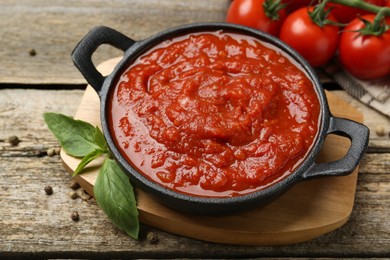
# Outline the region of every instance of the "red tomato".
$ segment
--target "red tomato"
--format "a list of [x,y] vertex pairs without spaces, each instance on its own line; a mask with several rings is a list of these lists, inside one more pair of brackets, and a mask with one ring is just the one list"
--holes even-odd
[[263,6],[264,0],[234,0],[231,4],[227,12],[226,22],[238,24],[243,25],[257,29],[268,33],[275,36],[278,36],[281,27],[286,16],[286,10],[282,9],[278,11],[279,19],[277,20],[273,20],[266,16]]
[[[339,35],[338,34],[339,30],[337,26],[326,25],[321,27],[313,22],[309,16],[307,8],[304,7],[294,12],[287,17],[282,27],[280,34],[280,39],[289,45],[297,51],[314,67],[321,66],[330,60],[335,53],[337,48]],[[335,21],[335,19],[331,14],[327,19]],[[308,8],[311,12],[314,8]]]
[[[364,23],[360,19],[356,18],[347,25],[340,38],[339,53],[339,58],[342,64],[347,71],[356,77],[362,79],[373,79],[383,77],[390,74],[390,29],[380,36],[368,35],[363,35],[355,31],[364,27]],[[369,14],[362,17],[362,18],[372,22],[375,17],[373,14]],[[387,24],[390,24],[390,19],[386,19]]]
[[[339,4],[332,3],[328,3],[327,5],[328,7],[332,7],[332,11],[331,12],[336,18],[338,22],[344,23],[348,23],[359,16],[360,16],[371,13],[368,11],[364,10]],[[388,1],[386,0],[363,0],[366,2],[375,5],[380,6],[384,6],[386,5]]]
[[284,3],[288,5],[286,7],[287,13],[295,12],[294,11],[299,9],[303,7],[307,7],[311,5],[312,6],[316,5],[319,2],[316,0],[282,0],[283,2]]

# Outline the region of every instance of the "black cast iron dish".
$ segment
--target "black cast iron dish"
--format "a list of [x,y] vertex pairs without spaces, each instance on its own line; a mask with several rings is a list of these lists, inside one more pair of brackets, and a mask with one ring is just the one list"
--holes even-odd
[[[324,92],[314,71],[302,57],[278,39],[256,30],[241,26],[222,23],[202,23],[182,26],[164,31],[142,41],[135,41],[112,29],[105,27],[96,27],[87,34],[76,47],[72,54],[73,61],[88,82],[97,92],[101,101],[101,121],[104,134],[113,155],[119,164],[128,175],[133,183],[153,196],[167,206],[186,212],[210,215],[218,215],[232,213],[263,205],[281,194],[297,182],[318,177],[331,176],[340,176],[349,174],[355,169],[364,153],[368,143],[369,130],[366,126],[350,120],[333,117],[330,113]],[[108,98],[110,97],[110,90],[115,87],[116,80],[129,65],[141,54],[162,41],[186,34],[197,32],[217,31],[223,30],[252,36],[260,40],[271,44],[282,50],[294,60],[301,65],[314,84],[320,102],[321,110],[319,132],[310,152],[301,164],[293,173],[269,187],[247,195],[229,198],[207,198],[185,195],[165,188],[151,181],[135,170],[128,161],[126,161],[119,150],[115,145],[109,130],[107,115]],[[351,145],[345,157],[336,161],[317,164],[315,159],[322,146],[327,134],[334,134],[348,137],[351,141]],[[124,57],[115,68],[111,74],[105,77],[99,73],[92,62],[92,55],[101,44],[108,44],[124,51]]]

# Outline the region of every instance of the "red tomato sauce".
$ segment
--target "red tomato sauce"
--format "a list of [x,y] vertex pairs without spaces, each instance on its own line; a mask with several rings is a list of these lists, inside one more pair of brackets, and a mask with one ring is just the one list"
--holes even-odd
[[123,156],[138,170],[148,178],[167,188],[187,194],[206,197],[225,197],[242,195],[261,189],[291,173],[300,164],[311,147],[318,129],[320,110],[318,97],[311,81],[298,65],[293,62],[281,51],[252,37],[221,31],[190,34],[160,43],[133,62],[119,79],[111,97],[108,116],[112,135]]

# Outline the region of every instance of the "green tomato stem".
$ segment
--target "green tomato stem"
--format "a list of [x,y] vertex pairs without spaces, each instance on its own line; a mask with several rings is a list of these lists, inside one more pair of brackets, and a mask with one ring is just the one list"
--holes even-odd
[[380,35],[384,33],[388,28],[385,21],[385,16],[390,16],[390,8],[388,7],[381,7],[371,4],[368,3],[362,0],[325,0],[325,2],[330,2],[361,9],[371,12],[376,13],[376,16],[374,20],[373,19],[372,27],[370,26],[369,34],[378,35]]
[[263,4],[263,8],[266,15],[269,18],[273,21],[276,21],[280,19],[278,12],[287,6],[281,2],[281,0],[265,0]]
[[382,12],[384,16],[390,16],[390,8],[388,7],[381,7],[371,4],[368,3],[362,0],[327,0],[327,2],[329,2],[343,5],[357,8],[361,9],[375,13],[379,13],[380,11]]
[[[386,22],[385,22],[384,18],[386,14],[386,10],[383,8],[382,7],[376,15],[373,21],[373,31],[378,33],[380,35],[384,33],[388,28],[388,26],[386,26]],[[389,7],[388,9],[390,9]]]
[[326,25],[333,25],[337,26],[339,25],[334,23],[334,22],[327,19],[328,16],[330,11],[329,8],[327,11],[326,4],[329,2],[327,1],[320,1],[318,5],[315,6],[313,10],[308,12],[309,15],[312,21],[320,27],[324,27]]

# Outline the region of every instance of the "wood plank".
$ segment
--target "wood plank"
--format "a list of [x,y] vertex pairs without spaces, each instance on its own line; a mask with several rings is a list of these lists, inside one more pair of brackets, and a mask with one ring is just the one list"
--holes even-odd
[[[389,202],[390,178],[388,174],[360,174],[354,210],[348,223],[340,229],[305,243],[280,247],[240,247],[206,243],[173,235],[142,225],[141,230],[141,239],[137,241],[132,240],[113,226],[93,200],[84,201],[80,199],[72,200],[66,194],[72,190],[68,186],[71,179],[63,168],[59,157],[37,156],[25,156],[26,153],[34,154],[37,148],[24,146],[23,144],[38,142],[46,148],[56,144],[53,140],[38,138],[34,135],[20,144],[20,152],[16,152],[11,156],[4,156],[0,151],[0,202],[2,206],[0,210],[0,257],[33,255],[45,258],[61,258],[106,257],[113,258],[126,257],[152,258],[157,256],[162,258],[175,257],[183,258],[244,257],[276,256],[283,257],[319,257],[390,256],[388,235],[390,230],[388,219],[390,212]],[[151,231],[158,237],[159,243],[151,244],[145,237]],[[69,216],[74,209],[80,213],[80,221],[74,223]],[[44,194],[43,187],[49,184],[53,187],[54,193],[51,197]],[[1,144],[1,150],[9,149]]]
[[[1,0],[0,5],[0,47],[0,83],[45,84],[85,84],[86,82],[79,72],[74,67],[70,57],[71,52],[78,42],[93,26],[104,25],[112,27],[136,40],[140,40],[162,30],[175,26],[194,22],[211,21],[222,21],[229,2],[228,0],[212,0],[192,1],[172,0],[168,1],[150,0],[146,1],[138,0],[126,0],[104,1],[100,0],[80,1],[73,0],[67,1],[55,0],[51,1],[39,0]],[[114,48],[102,46],[94,56],[94,60],[97,64],[110,58],[119,56],[120,52]],[[36,55],[32,56],[28,53],[31,49],[35,49]]]
[[[130,257],[134,258],[171,257],[185,258],[272,257],[383,257],[390,255],[390,224],[388,220],[390,213],[390,179],[388,168],[389,155],[385,153],[365,155],[371,162],[361,164],[357,187],[355,205],[350,218],[346,225],[335,231],[308,242],[288,246],[270,247],[240,247],[208,243],[173,235],[142,225],[141,230],[141,239],[137,241],[132,240],[113,226],[93,200],[85,201],[80,199],[72,200],[66,195],[71,190],[68,185],[71,179],[63,167],[59,156],[49,157],[44,153],[48,148],[58,146],[57,142],[44,125],[41,115],[43,111],[55,111],[70,115],[74,114],[84,91],[58,91],[3,89],[0,93],[0,226],[0,253],[2,257],[13,256],[26,257],[32,255],[43,258],[83,258],[104,257],[111,258]],[[14,147],[5,141],[10,135],[18,135],[22,141],[19,145]],[[150,231],[158,237],[159,243],[152,244],[145,238]],[[80,222],[70,221],[70,213],[76,209],[80,215]],[[53,187],[54,193],[51,197],[44,194],[43,187],[48,184]],[[370,170],[373,164],[378,165],[375,171]]]
[[[71,190],[68,186],[71,179],[63,167],[59,156],[48,157],[45,152],[48,148],[58,146],[57,142],[47,129],[41,116],[44,111],[53,111],[71,115],[75,113],[83,94],[82,90],[60,91],[1,89],[0,95],[0,257],[33,256],[43,258],[88,258],[101,257],[114,258],[129,257],[133,258],[176,257],[180,258],[295,257],[385,257],[390,255],[390,224],[388,220],[390,213],[390,179],[388,168],[389,155],[385,153],[370,153],[365,156],[370,162],[362,162],[359,175],[354,209],[347,224],[335,231],[305,243],[278,247],[264,247],[230,246],[208,243],[173,235],[142,225],[141,230],[141,239],[137,241],[132,240],[113,226],[93,200],[85,201],[80,199],[72,200],[66,195]],[[5,140],[11,135],[18,135],[22,142],[17,146],[12,146]],[[53,187],[55,193],[51,196],[45,195],[43,189],[48,183]],[[80,215],[80,221],[74,222],[70,220],[70,213],[76,209]],[[152,232],[160,241],[153,244],[146,239],[148,232]],[[377,165],[376,171],[371,170],[371,165]],[[343,96],[343,92],[332,92],[339,96]],[[366,112],[366,118],[374,115]]]
[[[13,89],[1,89],[0,94],[0,205],[0,256],[29,256],[33,255],[47,258],[96,257],[141,257],[145,258],[164,257],[246,257],[272,256],[283,257],[332,257],[364,256],[381,257],[390,256],[390,243],[388,239],[390,232],[390,224],[388,220],[390,213],[389,187],[390,179],[388,167],[389,155],[385,153],[365,155],[378,167],[374,172],[364,161],[361,165],[354,209],[350,219],[344,227],[306,243],[280,247],[240,247],[211,244],[172,235],[142,225],[140,241],[134,241],[112,226],[93,201],[85,202],[80,199],[74,201],[68,198],[67,193],[71,190],[68,186],[70,179],[58,156],[48,157],[45,153],[46,149],[59,145],[44,125],[41,115],[44,111],[53,111],[71,115],[75,113],[84,92],[80,90],[62,91],[29,90]],[[22,142],[15,148],[5,141],[11,135],[18,135]],[[151,231],[160,239],[156,244],[149,243],[145,236]],[[54,195],[49,197],[44,194],[43,187],[47,184],[53,185]],[[74,222],[69,219],[72,210],[78,210],[80,214],[80,222]],[[336,95],[343,96],[343,92],[336,91]],[[375,116],[366,112],[366,118]]]

